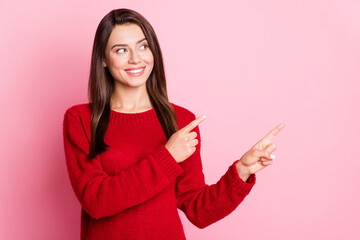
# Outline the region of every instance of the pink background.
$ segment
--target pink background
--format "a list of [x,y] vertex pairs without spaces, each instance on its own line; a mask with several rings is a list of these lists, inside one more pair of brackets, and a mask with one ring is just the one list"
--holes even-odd
[[216,183],[234,160],[239,158],[261,138],[279,123],[285,122],[286,126],[274,140],[278,147],[274,164],[258,173],[257,182],[250,194],[232,214],[201,231],[190,223],[180,211],[187,239],[359,239],[360,235],[360,163],[359,153],[360,115],[359,111],[360,95],[360,1],[315,0],[207,1],[42,1],[0,1],[0,60],[1,147],[0,176],[0,239],[79,239],[80,227],[80,207],[71,188],[66,169],[63,149],[62,122],[65,109],[75,104],[87,102],[87,86],[91,49],[96,28],[100,20],[112,9],[126,7],[139,11],[151,22],[158,36],[163,52],[170,100],[189,109],[197,115],[206,114],[208,119],[200,125],[202,140],[202,158],[207,184]]

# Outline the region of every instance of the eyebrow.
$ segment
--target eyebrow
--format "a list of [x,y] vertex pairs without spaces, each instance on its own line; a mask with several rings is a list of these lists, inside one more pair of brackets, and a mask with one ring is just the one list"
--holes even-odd
[[[123,46],[127,46],[127,44],[117,44],[113,45],[111,49],[115,48],[113,47]],[[137,44],[147,39],[146,38],[146,37],[142,39],[138,41],[137,40]]]

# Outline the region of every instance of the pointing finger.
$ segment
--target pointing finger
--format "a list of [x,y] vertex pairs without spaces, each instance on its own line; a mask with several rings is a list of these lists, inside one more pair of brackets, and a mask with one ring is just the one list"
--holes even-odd
[[263,147],[268,145],[275,136],[284,128],[285,124],[286,123],[282,123],[280,124],[272,130],[264,137],[253,147],[256,147],[263,148]]
[[180,130],[183,131],[181,132],[188,133],[202,122],[206,117],[206,115],[203,115],[199,117],[191,122]]

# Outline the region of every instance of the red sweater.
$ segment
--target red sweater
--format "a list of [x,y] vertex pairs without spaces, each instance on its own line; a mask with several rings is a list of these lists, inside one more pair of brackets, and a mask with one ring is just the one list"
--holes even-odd
[[[255,174],[251,175],[245,183],[239,176],[235,165],[238,160],[234,162],[216,184],[209,185],[205,183],[200,153],[201,145],[199,127],[194,128],[199,142],[194,153],[188,159],[178,164],[165,147],[167,140],[157,116],[154,108],[141,113],[122,113],[111,110],[109,125],[103,140],[111,147],[90,161],[86,159],[89,149],[91,133],[90,128],[91,113],[88,103],[72,106],[65,112],[63,125],[64,147],[68,173],[73,190],[82,207],[81,216],[81,240],[145,239],[150,240],[168,239],[179,240],[185,240],[183,227],[178,214],[177,208],[184,212],[190,222],[199,228],[204,228],[230,214],[244,199],[255,183]],[[171,103],[177,113],[179,130],[197,117],[185,108]]]

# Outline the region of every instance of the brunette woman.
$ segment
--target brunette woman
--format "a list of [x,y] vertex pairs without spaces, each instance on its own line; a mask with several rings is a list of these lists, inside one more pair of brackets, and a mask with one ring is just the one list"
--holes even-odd
[[[110,12],[102,19],[97,29],[93,46],[88,92],[89,102],[75,105],[66,110],[63,131],[67,170],[73,190],[82,207],[81,216],[81,240],[141,239],[154,240],[164,239],[183,240],[185,235],[178,213],[177,208],[184,212],[188,219],[199,228],[204,228],[230,214],[243,200],[249,193],[255,183],[255,173],[270,165],[274,157],[272,153],[276,147],[271,142],[272,138],[284,127],[283,123],[278,126],[239,159],[235,160],[216,184],[209,185],[205,183],[200,153],[201,141],[198,124],[205,120],[204,116],[197,117],[191,111],[168,100],[162,55],[158,40],[150,23],[141,14],[129,9],[118,9]],[[221,163],[222,159],[213,159]]]

